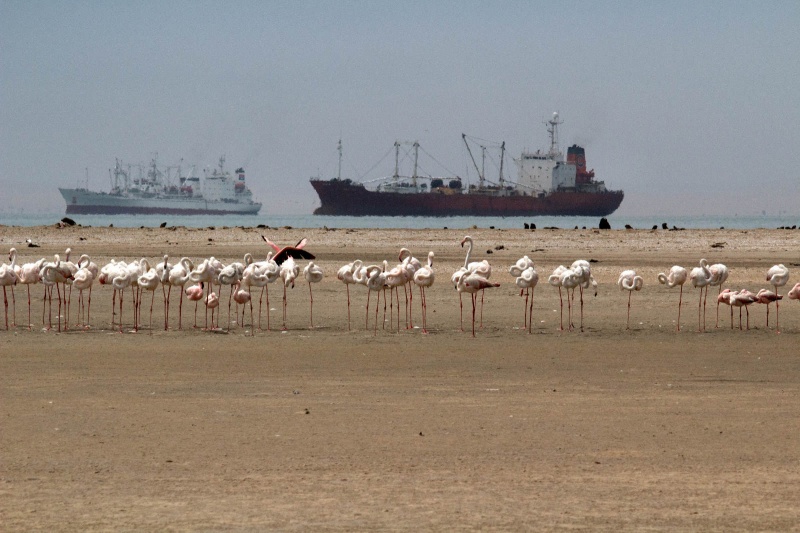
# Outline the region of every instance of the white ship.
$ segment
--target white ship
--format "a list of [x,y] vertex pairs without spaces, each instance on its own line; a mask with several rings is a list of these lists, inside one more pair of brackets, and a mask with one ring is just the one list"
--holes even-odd
[[194,168],[187,177],[182,175],[180,166],[159,169],[155,157],[145,171],[143,167],[138,167],[138,177],[132,177],[133,165],[124,165],[118,158],[110,172],[112,187],[110,193],[90,191],[86,188],[58,188],[66,203],[66,214],[164,214],[183,215],[258,214],[262,204],[253,200],[251,191],[246,186],[244,168],[238,168],[233,176],[224,169],[225,156],[219,159],[219,168],[204,172],[203,178],[192,176]]

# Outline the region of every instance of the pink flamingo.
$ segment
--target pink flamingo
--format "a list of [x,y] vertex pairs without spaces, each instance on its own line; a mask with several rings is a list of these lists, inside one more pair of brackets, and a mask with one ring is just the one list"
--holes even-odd
[[787,294],[787,295],[789,299],[800,300],[800,283],[797,283]]
[[427,306],[425,290],[433,285],[435,278],[435,273],[433,269],[433,265],[434,251],[429,251],[428,256],[427,265],[420,266],[415,272],[413,278],[413,283],[420,289],[422,324],[422,333],[428,334],[427,325]]
[[194,268],[192,261],[187,257],[182,257],[178,264],[174,265],[167,274],[166,282],[162,277],[162,284],[167,285],[167,292],[165,310],[165,331],[169,329],[169,312],[171,296],[171,291],[173,287],[177,288],[180,292],[179,305],[179,319],[178,330],[182,329],[182,303],[184,292],[184,287],[190,278],[190,274]]
[[[245,312],[244,305],[251,303],[251,293],[247,290],[242,287],[242,282],[240,282],[235,286],[235,290],[233,294],[233,299],[237,306],[237,316],[238,314],[238,305],[242,305],[242,312],[241,327],[244,327],[244,318]],[[251,308],[251,333],[253,328],[252,320],[252,305]]]
[[718,296],[717,300],[718,304],[720,303],[728,305],[730,308],[730,326],[733,330],[733,307],[731,303],[731,296],[734,292],[727,288],[722,290]]
[[[776,296],[778,293],[778,288],[786,285],[789,278],[789,269],[782,264],[777,264],[770,268],[767,273],[766,280],[774,287]],[[780,333],[779,324],[779,303],[776,299],[776,331]]]
[[262,235],[262,239],[276,252],[272,259],[277,265],[281,265],[288,258],[312,260],[316,258],[314,255],[304,249],[307,243],[307,239],[305,238],[301,239],[295,246],[287,246],[282,248]]
[[407,329],[413,329],[413,291],[411,288],[415,272],[424,266],[419,260],[411,254],[410,250],[405,248],[401,248],[399,256],[399,261],[401,261],[401,267],[405,272],[406,285],[409,287],[404,286],[404,293],[406,296],[406,315]]
[[308,283],[310,299],[310,327],[313,328],[313,301],[312,284],[321,282],[324,276],[324,272],[314,261],[310,261],[303,270],[303,275],[307,283]]
[[367,320],[366,327],[368,327],[369,303],[369,293],[373,292],[377,293],[374,327],[374,334],[377,335],[377,327],[378,311],[381,291],[385,293],[385,274],[382,268],[377,265],[371,265],[366,267],[360,272],[358,274],[358,279],[364,279],[364,282],[369,292],[367,302]]
[[488,288],[499,287],[501,284],[491,282],[482,276],[476,273],[468,273],[461,276],[458,280],[457,290],[460,292],[465,292],[471,295],[472,303],[472,336],[475,337],[475,325],[476,303],[476,298],[477,292],[482,291]]
[[663,273],[658,273],[658,281],[662,284],[666,285],[668,288],[672,288],[676,285],[680,287],[677,331],[680,331],[680,320],[682,301],[682,289],[687,279],[687,270],[683,267],[675,265],[670,270],[668,276]]
[[219,306],[220,303],[217,295],[215,292],[211,292],[207,297],[205,303],[207,308],[212,310],[211,317],[211,327],[206,329],[212,331],[219,328],[218,322],[219,320],[219,313],[217,316],[217,326],[215,329],[214,321],[214,317],[215,311]]
[[199,282],[186,287],[183,289],[183,293],[186,294],[188,301],[195,301],[194,326],[192,327],[197,328],[197,306],[199,301],[203,299],[204,295],[204,282]]
[[740,321],[739,319],[740,330],[742,329],[741,322],[741,308],[744,307],[747,314],[747,330],[749,330],[749,311],[748,306],[754,303],[758,300],[757,295],[745,289],[739,290],[741,291],[731,293],[730,297],[731,305],[740,308]]
[[82,324],[79,324],[85,329],[89,329],[89,315],[91,298],[89,295],[89,307],[86,311],[86,317],[84,321],[84,305],[83,292],[88,289],[91,295],[91,289],[95,278],[91,270],[86,266],[81,266],[73,276],[73,286],[79,290],[79,313]]
[[618,279],[618,285],[621,290],[627,290],[629,293],[628,305],[627,322],[626,329],[630,329],[629,325],[630,319],[631,298],[633,291],[640,291],[643,286],[643,278],[636,274],[635,270],[625,270],[620,275]]
[[[766,304],[767,308],[766,319],[766,327],[769,328],[769,307],[772,302],[776,302],[777,307],[777,302],[783,298],[783,296],[779,295],[772,291],[765,289],[761,289],[757,294],[757,303]],[[776,330],[777,334],[781,331]]]
[[[470,262],[470,258],[473,250],[473,240],[471,236],[465,236],[461,242],[462,248],[466,242],[468,246],[464,264],[464,268],[470,273],[475,273],[487,280],[490,278],[492,272],[492,268],[488,261],[484,260],[477,262]],[[484,299],[484,293],[482,290],[481,298],[480,328],[484,327],[483,326],[482,320]]]

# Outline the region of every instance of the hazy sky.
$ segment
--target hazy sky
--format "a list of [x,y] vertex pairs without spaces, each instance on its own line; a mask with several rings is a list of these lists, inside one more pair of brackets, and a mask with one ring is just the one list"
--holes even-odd
[[164,165],[184,160],[212,166],[225,153],[229,170],[245,165],[251,190],[265,205],[262,213],[309,214],[319,202],[308,181],[311,176],[335,177],[339,137],[345,146],[344,177],[369,179],[393,171],[391,157],[365,176],[397,140],[417,140],[442,166],[423,156],[423,170],[432,174],[467,173],[468,164],[460,133],[505,142],[510,155],[546,146],[548,139],[543,123],[555,110],[561,112],[561,145],[584,144],[589,167],[611,188],[626,191],[619,214],[800,214],[800,1],[540,2],[432,2],[92,1],[0,1],[0,211],[64,212],[57,186],[73,186],[89,172],[90,189],[109,189],[108,171],[116,158],[145,163],[155,151]]

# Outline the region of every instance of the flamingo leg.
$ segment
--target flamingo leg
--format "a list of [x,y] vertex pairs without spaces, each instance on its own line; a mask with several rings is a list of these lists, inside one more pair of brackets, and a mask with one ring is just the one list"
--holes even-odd
[[28,320],[29,332],[32,328],[31,319],[31,309],[30,288],[30,284],[26,284],[28,299],[28,309],[29,311],[28,316],[29,316]]
[[461,325],[461,329],[462,333],[464,331],[463,324],[463,300],[462,295],[463,294],[459,293],[460,307],[460,315],[461,319],[460,320]]
[[[580,320],[581,318],[580,327],[580,331],[582,332],[584,331],[583,326],[583,309],[584,305],[583,294],[583,285],[579,286],[580,300]],[[573,292],[574,294],[574,290],[573,288]]]
[[[374,325],[374,335],[378,334],[377,333],[377,325],[378,311],[380,300],[380,296],[382,291],[376,291],[377,293],[376,304],[375,316]],[[384,315],[385,313],[385,305],[384,307]],[[385,320],[385,315],[384,317],[384,322]],[[384,299],[385,301],[385,297],[384,295]]]
[[632,291],[629,291],[628,307],[627,312],[627,324],[626,329],[631,329],[629,328],[630,318],[630,313],[631,301]]
[[477,294],[472,293],[474,294],[471,294],[472,304],[472,333],[473,339],[475,336],[475,324],[476,306]]
[[368,297],[366,307],[365,329],[368,329],[368,321],[370,306],[369,308],[370,296],[372,291],[368,289]]
[[484,328],[483,327],[483,312],[484,302],[485,290],[481,290],[481,299],[480,320],[480,329]]
[[532,288],[530,291],[530,305],[528,315],[528,331],[530,335],[532,331],[532,315],[534,299],[534,291]]
[[352,330],[351,329],[351,320],[350,309],[351,303],[350,298],[349,285],[350,284],[346,283],[347,300],[348,310],[348,331]]
[[560,326],[559,330],[563,332],[563,299],[561,287],[560,285],[558,288],[559,289],[560,307]]
[[312,283],[308,283],[310,299],[310,328],[314,329],[313,328],[313,296],[311,284]]
[[155,290],[151,291],[152,295],[151,296],[150,319],[149,324],[150,333],[152,336],[152,322],[153,306],[154,300]]
[[90,312],[91,302],[92,288],[90,285],[89,290],[88,299],[87,312],[87,316],[85,328],[86,326],[87,330],[90,326]]
[[720,284],[719,287],[718,292],[718,296],[716,310],[716,320],[715,329],[719,327],[718,323],[719,319],[719,306],[720,304],[719,299],[719,295],[721,294],[721,290],[722,284]]
[[286,330],[286,321],[287,299],[286,290],[286,286],[284,283],[283,294],[283,323],[282,330]]
[[17,326],[16,321],[16,309],[15,296],[14,285],[11,285],[12,300],[13,312],[13,321],[12,325],[15,327]]
[[680,320],[682,301],[682,291],[683,285],[680,285],[679,302],[678,316],[677,331],[680,331]]
[[9,330],[8,317],[8,303],[7,296],[6,287],[4,284],[3,288],[4,296],[5,318],[5,325],[7,330]]
[[[779,321],[779,300],[776,299],[776,332],[780,334]],[[774,286],[775,290],[776,296],[778,296],[777,286]]]

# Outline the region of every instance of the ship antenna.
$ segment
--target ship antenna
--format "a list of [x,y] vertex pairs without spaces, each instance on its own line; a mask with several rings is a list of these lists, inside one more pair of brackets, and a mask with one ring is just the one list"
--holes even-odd
[[468,142],[467,143],[467,138],[466,134],[462,133],[462,138],[468,151],[471,160],[475,168],[479,178],[479,188],[482,188],[483,186],[484,177],[481,171],[478,167]]
[[562,155],[559,149],[558,142],[558,126],[564,122],[559,120],[559,116],[558,112],[554,112],[551,120],[546,123],[550,125],[547,130],[550,135],[551,143],[550,149],[548,155],[551,159],[558,159]]

